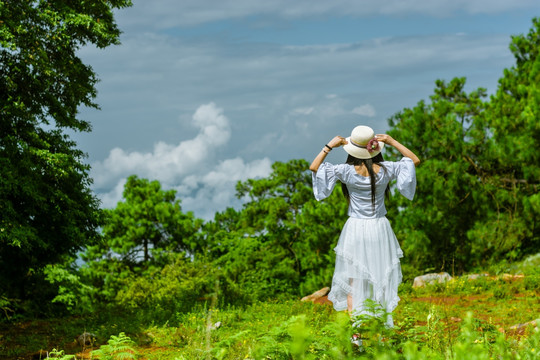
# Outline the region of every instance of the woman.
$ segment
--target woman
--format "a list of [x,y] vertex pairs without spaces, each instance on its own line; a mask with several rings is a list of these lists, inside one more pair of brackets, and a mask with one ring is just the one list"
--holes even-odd
[[[364,302],[368,299],[375,301],[389,314],[395,309],[399,300],[397,290],[402,278],[400,260],[403,254],[393,231],[386,217],[384,198],[389,182],[396,179],[399,192],[411,201],[414,196],[416,185],[415,166],[421,162],[414,153],[388,135],[380,134],[375,136],[373,130],[366,126],[356,126],[348,139],[337,135],[323,148],[310,165],[312,171],[314,196],[319,201],[329,196],[338,180],[342,183],[342,187],[349,204],[348,219],[344,226],[335,250],[336,254],[336,264],[329,298],[337,311],[347,310],[352,317],[367,313]],[[327,162],[323,162],[328,153],[341,145],[349,155],[346,164],[333,165]],[[404,157],[399,162],[385,162],[380,153],[385,144],[396,148]],[[386,325],[393,326],[392,316],[388,315]]]

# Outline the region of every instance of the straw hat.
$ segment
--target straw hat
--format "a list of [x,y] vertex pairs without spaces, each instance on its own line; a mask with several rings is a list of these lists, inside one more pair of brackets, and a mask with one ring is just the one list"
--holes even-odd
[[374,131],[368,126],[358,126],[353,129],[350,137],[346,138],[348,144],[344,145],[344,149],[346,152],[354,157],[361,159],[367,159],[372,158],[380,153],[384,146],[384,142],[379,142],[376,140]]

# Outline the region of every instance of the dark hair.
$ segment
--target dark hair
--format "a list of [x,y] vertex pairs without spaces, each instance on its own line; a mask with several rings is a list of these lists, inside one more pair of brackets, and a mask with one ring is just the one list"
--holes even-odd
[[[378,164],[382,169],[379,171],[385,171],[384,167],[381,163],[385,160],[384,159],[381,152],[372,158],[366,159],[361,159],[348,155],[346,162],[346,164],[355,165],[365,165],[368,171],[370,179],[371,187],[371,200],[373,209],[375,209],[375,200],[376,186],[375,173],[373,169],[373,164]],[[350,196],[346,184],[341,183],[342,191],[344,195],[348,202],[350,202]],[[384,193],[388,196],[389,194],[389,188],[388,185]]]

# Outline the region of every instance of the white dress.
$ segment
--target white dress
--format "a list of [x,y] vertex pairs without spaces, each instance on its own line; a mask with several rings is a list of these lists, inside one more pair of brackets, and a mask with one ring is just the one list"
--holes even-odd
[[[381,167],[375,178],[376,182],[375,207],[371,204],[371,187],[370,178],[358,174],[353,165],[344,164],[334,165],[326,162],[321,165],[316,173],[313,173],[313,189],[315,197],[319,201],[329,196],[338,180],[347,185],[350,197],[349,217],[344,226],[337,245],[334,249],[336,256],[336,262],[331,289],[328,297],[337,311],[347,310],[347,295],[352,294],[353,315],[367,313],[363,305],[366,299],[375,300],[389,315],[399,303],[398,286],[402,280],[400,261],[403,253],[388,220],[385,216],[387,212],[384,203],[384,194],[388,183],[395,179],[399,192],[411,201],[414,197],[416,185],[415,165],[410,158],[405,157],[397,162],[383,162]],[[386,324],[393,327],[392,317],[388,316]]]

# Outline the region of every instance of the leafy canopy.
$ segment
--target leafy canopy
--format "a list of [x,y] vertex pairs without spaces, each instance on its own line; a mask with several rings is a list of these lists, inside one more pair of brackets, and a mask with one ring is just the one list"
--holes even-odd
[[100,48],[119,43],[120,32],[114,20],[113,9],[129,6],[130,0],[62,1],[57,0],[35,1],[0,1],[0,213],[0,276],[1,292],[12,298],[31,297],[31,289],[37,288],[32,273],[38,274],[43,265],[56,262],[66,255],[73,255],[95,237],[99,219],[98,202],[90,190],[89,167],[82,162],[84,155],[66,134],[65,130],[90,131],[90,124],[77,116],[79,106],[98,107],[95,103],[97,77],[90,66],[83,63],[77,55],[77,50],[84,45],[94,45]]
[[538,225],[540,217],[540,197],[538,190],[540,175],[540,156],[537,150],[540,137],[540,21],[533,18],[533,26],[527,35],[513,36],[510,48],[516,59],[516,65],[504,71],[496,93],[486,100],[485,89],[465,93],[465,78],[455,78],[448,83],[439,80],[430,104],[420,101],[413,109],[405,109],[390,119],[391,135],[415,151],[423,161],[417,172],[418,180],[417,195],[414,202],[409,204],[396,200],[402,209],[391,214],[396,217],[395,228],[403,241],[409,260],[415,268],[444,270],[460,272],[503,260],[511,261],[539,251],[540,237]]

